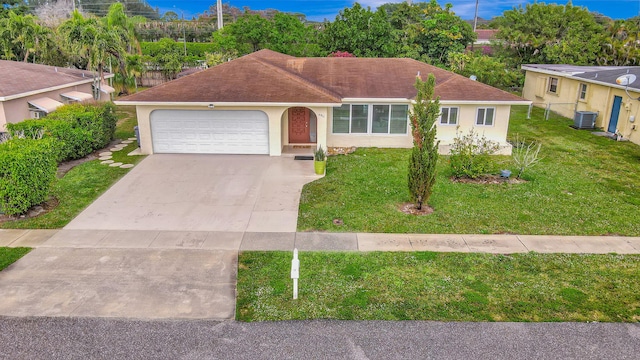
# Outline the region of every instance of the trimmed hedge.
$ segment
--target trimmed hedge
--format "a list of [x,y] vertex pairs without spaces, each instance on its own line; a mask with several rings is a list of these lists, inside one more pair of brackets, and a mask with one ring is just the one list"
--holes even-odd
[[17,215],[25,213],[32,206],[43,203],[49,194],[50,187],[55,177],[57,168],[55,140],[51,139],[12,139],[0,145],[0,211],[10,215]]
[[113,138],[115,131],[117,119],[114,105],[109,103],[101,104],[73,104],[63,106],[43,119],[32,119],[14,124],[7,124],[8,129],[13,137],[23,135],[28,138],[37,138],[40,132],[44,138],[51,138],[56,140],[55,144],[57,152],[56,157],[59,162],[81,158],[89,154],[94,150],[100,149],[108,145]]

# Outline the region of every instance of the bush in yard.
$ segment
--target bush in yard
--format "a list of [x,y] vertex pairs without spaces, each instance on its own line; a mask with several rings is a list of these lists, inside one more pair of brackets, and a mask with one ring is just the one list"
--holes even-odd
[[44,202],[48,196],[50,187],[55,177],[57,168],[56,153],[53,139],[43,139],[37,140],[24,138],[26,139],[13,139],[0,144],[0,210],[9,215],[17,215],[25,213],[30,207]]
[[541,149],[541,143],[535,142],[526,143],[525,138],[521,139],[516,135],[515,141],[513,145],[514,149],[512,154],[513,160],[517,168],[517,179],[521,178],[525,171],[529,168],[533,166],[540,161],[539,153]]
[[436,121],[440,113],[439,98],[433,99],[435,84],[435,78],[433,74],[429,74],[427,81],[422,81],[417,77],[415,85],[417,90],[416,101],[413,107],[410,117],[413,139],[413,147],[410,159],[408,174],[408,184],[412,202],[414,202],[416,209],[421,210],[423,205],[426,204],[431,194],[435,180],[439,141],[436,141]]
[[473,128],[465,135],[457,134],[451,149],[449,158],[452,172],[454,177],[459,178],[470,178],[474,179],[492,172],[493,163],[490,156],[499,150],[499,144],[493,141],[486,139],[485,135],[479,136]]
[[117,118],[112,104],[75,104],[63,106],[43,119],[33,119],[14,124],[7,125],[10,134],[15,137],[35,138],[36,134],[40,134],[45,138],[55,139],[55,145],[57,149],[57,162],[82,158],[95,150],[103,148],[113,139]]
[[105,147],[113,138],[115,131],[117,121],[117,117],[115,113],[115,106],[111,103],[105,103],[101,104],[73,104],[62,107],[49,115],[45,119],[45,121],[52,120],[64,120],[71,123],[76,127],[87,130],[91,135],[91,148],[95,150]]

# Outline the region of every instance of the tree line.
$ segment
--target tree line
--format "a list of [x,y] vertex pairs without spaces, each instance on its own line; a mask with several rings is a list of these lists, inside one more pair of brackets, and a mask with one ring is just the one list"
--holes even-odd
[[[141,2],[134,0],[112,3],[102,17],[71,9],[73,0],[59,0],[55,9],[62,9],[63,4],[70,8],[55,17],[53,10],[36,12],[19,0],[0,0],[0,58],[92,70],[101,73],[108,67],[127,91],[126,85],[150,67],[163,69],[170,79],[186,65],[199,58],[212,65],[262,49],[269,49],[295,56],[326,56],[334,54],[362,57],[402,57],[415,59],[456,72],[465,76],[475,75],[479,81],[505,89],[519,88],[524,80],[518,66],[528,63],[558,63],[580,65],[638,65],[640,42],[640,18],[613,20],[572,4],[560,5],[537,2],[508,10],[490,21],[488,26],[498,31],[489,52],[468,50],[477,37],[470,25],[453,12],[450,3],[442,6],[436,1],[384,4],[376,9],[366,8],[357,3],[340,11],[334,21],[321,23],[308,22],[303,14],[287,14],[275,10],[255,11],[227,7],[223,9],[226,23],[222,30],[215,27],[215,7],[198,18],[186,21],[169,12],[161,17],[152,11],[148,14],[132,5]],[[205,41],[206,55],[191,53],[203,47],[181,45],[174,40]],[[157,45],[147,44],[142,40],[151,40]]]

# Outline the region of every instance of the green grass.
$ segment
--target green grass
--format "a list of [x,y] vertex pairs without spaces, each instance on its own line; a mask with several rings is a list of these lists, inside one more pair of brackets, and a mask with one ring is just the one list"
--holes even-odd
[[28,253],[32,248],[20,247],[16,248],[0,247],[0,271],[4,269]]
[[[542,110],[536,110],[531,120],[525,120],[526,107],[513,107],[509,138],[521,137],[542,142],[542,161],[525,173],[526,183],[518,184],[483,185],[452,182],[447,156],[440,156],[437,179],[429,204],[436,211],[428,216],[407,215],[397,210],[400,204],[409,201],[407,182],[407,169],[410,149],[389,149],[363,148],[350,155],[328,157],[327,176],[304,186],[300,202],[298,224],[298,231],[329,231],[398,233],[503,233],[572,235],[605,235],[614,234],[634,236],[640,235],[640,223],[635,215],[640,214],[640,147],[630,142],[618,142],[592,135],[589,131],[570,129],[571,120],[558,117],[542,120]],[[509,156],[495,156],[496,170],[507,168],[516,170]],[[343,225],[334,225],[333,219],[343,219]]]
[[566,321],[639,322],[640,315],[640,255],[519,254],[505,255],[419,252],[328,253],[300,252],[299,300],[292,300],[292,282],[289,278],[291,252],[245,252],[240,254],[236,319],[243,321],[260,321],[306,319],[479,321]]
[[117,106],[116,111],[119,118],[114,138],[124,140],[135,136],[134,130],[134,126],[137,126],[136,110],[134,106]]
[[[62,228],[131,169],[112,168],[106,165],[102,165],[99,160],[93,160],[79,165],[70,170],[64,177],[55,179],[50,195],[58,200],[58,206],[46,213],[38,217],[1,223],[0,228],[43,229],[51,229]],[[125,139],[133,136],[133,128],[136,124],[135,115],[135,108],[130,107],[118,108],[118,114],[120,118],[116,131],[116,138]],[[113,152],[113,161],[118,162],[136,164],[145,156],[130,156],[126,155],[138,147],[136,141],[119,152]]]

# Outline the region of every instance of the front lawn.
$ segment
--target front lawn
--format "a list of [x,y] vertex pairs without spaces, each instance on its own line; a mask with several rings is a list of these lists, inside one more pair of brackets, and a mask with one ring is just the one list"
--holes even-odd
[[479,321],[560,321],[639,322],[640,313],[640,255],[522,254],[504,255],[419,252],[326,253],[300,252],[299,300],[292,300],[292,282],[289,278],[291,252],[243,252],[239,258],[238,287],[236,319],[243,321],[261,321],[307,319]]
[[[521,137],[542,142],[542,161],[525,174],[526,183],[490,185],[455,183],[449,179],[451,174],[446,156],[440,156],[437,179],[429,204],[435,209],[432,214],[425,216],[407,215],[398,210],[400,204],[408,201],[407,172],[409,149],[382,149],[370,148],[358,149],[354,154],[329,157],[326,177],[306,185],[303,190],[299,210],[298,231],[311,231],[405,233],[499,233],[577,235],[617,235],[640,236],[640,224],[636,219],[640,211],[640,147],[630,142],[619,142],[593,135],[588,131],[570,129],[571,120],[559,117],[543,120],[541,109],[535,109],[532,120],[526,120],[526,107],[513,107],[509,138]],[[515,170],[510,157],[496,156],[497,170],[507,168]]]
[[20,247],[16,248],[0,247],[0,271],[4,269],[28,253],[32,248]]

